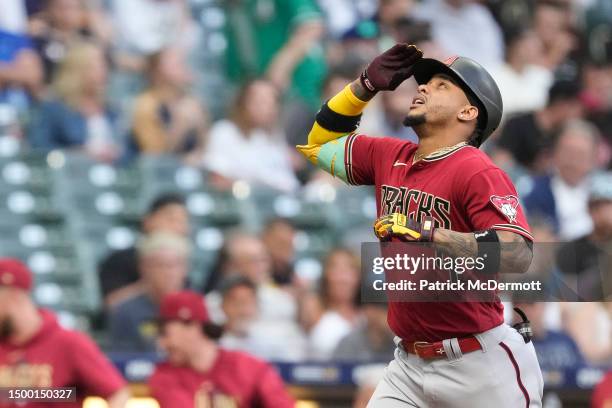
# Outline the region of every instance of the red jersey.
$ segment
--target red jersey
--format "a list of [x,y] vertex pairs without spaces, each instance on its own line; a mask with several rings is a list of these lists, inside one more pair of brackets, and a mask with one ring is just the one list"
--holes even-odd
[[287,408],[294,407],[295,403],[286,391],[282,380],[274,368],[266,362],[241,352],[220,349],[217,358],[212,368],[207,373],[200,373],[188,367],[179,367],[166,363],[158,364],[154,373],[149,382],[151,393],[157,400],[162,408],[248,408],[252,407],[271,408]]
[[[370,137],[362,135],[351,135],[346,142],[345,161],[348,182],[357,185],[375,185],[378,217],[398,211],[419,222],[425,216],[433,216],[438,227],[460,232],[471,232],[492,229],[511,231],[533,240],[514,187],[507,174],[493,164],[486,154],[473,146],[461,145],[450,151],[422,159],[413,165],[412,160],[418,145],[411,142],[385,137]],[[437,341],[449,338],[466,336],[485,331],[503,323],[503,304],[498,300],[493,302],[389,302],[388,323],[396,335],[407,341]]]
[[26,343],[18,346],[0,342],[0,388],[29,387],[76,387],[77,402],[35,402],[24,404],[4,403],[0,401],[0,408],[81,408],[85,396],[99,396],[105,399],[126,386],[124,379],[93,342],[84,334],[64,329],[59,326],[54,315],[49,311],[41,310],[43,325],[37,334]]

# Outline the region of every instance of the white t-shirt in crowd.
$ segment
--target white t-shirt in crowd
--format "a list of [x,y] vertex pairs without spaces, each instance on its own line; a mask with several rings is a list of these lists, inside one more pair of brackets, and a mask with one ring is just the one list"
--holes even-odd
[[[297,304],[295,298],[288,292],[278,287],[271,284],[262,284],[257,287],[257,296],[259,312],[259,319],[263,321],[296,321],[297,317]],[[223,324],[226,319],[222,309],[222,297],[220,291],[214,291],[209,293],[205,296],[205,300],[210,317],[212,321],[218,324]]]
[[276,361],[297,362],[306,359],[306,340],[304,335],[298,325],[294,322],[283,320],[281,321],[259,320],[252,323],[248,329],[247,334],[243,336],[232,333],[227,333],[222,336],[220,340],[220,345],[227,349],[239,350],[247,352],[269,361]]
[[204,155],[203,164],[206,168],[228,178],[268,185],[282,191],[289,192],[294,191],[299,185],[291,166],[289,148],[281,134],[271,134],[259,129],[254,129],[248,136],[244,136],[236,124],[229,120],[220,120],[214,124],[210,131],[207,149]]
[[444,0],[427,0],[417,4],[413,13],[414,18],[431,22],[433,39],[450,55],[459,55],[471,58],[477,61],[488,69],[497,65],[503,61],[504,45],[501,29],[487,8],[481,4],[474,2],[463,5],[457,8],[450,5]]
[[315,360],[327,360],[331,358],[333,352],[340,341],[343,338],[350,332],[353,327],[353,323],[346,319],[338,313],[334,311],[326,311],[311,330],[308,337],[308,346],[310,357]]
[[567,184],[557,175],[551,179],[551,189],[553,194],[559,226],[559,235],[561,239],[571,240],[581,237],[591,232],[593,225],[588,210],[589,178],[587,178],[576,186],[571,186]]
[[491,70],[491,74],[499,87],[503,103],[504,117],[514,113],[538,110],[544,107],[547,102],[549,88],[552,84],[553,80],[553,73],[548,69],[544,67],[536,65],[528,65],[520,73],[507,64],[502,64]]

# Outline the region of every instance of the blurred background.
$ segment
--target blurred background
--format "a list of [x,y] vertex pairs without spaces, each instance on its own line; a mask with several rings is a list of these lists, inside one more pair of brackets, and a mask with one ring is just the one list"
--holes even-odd
[[[166,293],[186,286],[204,293],[213,318],[226,329],[219,343],[228,348],[245,350],[276,364],[294,396],[306,407],[363,407],[393,352],[392,334],[386,326],[386,306],[360,304],[359,243],[374,240],[370,226],[377,213],[372,189],[345,186],[305,162],[292,146],[305,142],[319,105],[356,77],[372,58],[398,41],[419,45],[427,57],[442,58],[457,54],[477,59],[492,73],[502,92],[505,122],[482,148],[513,178],[538,242],[584,244],[594,256],[612,242],[612,119],[612,0],[1,0],[0,5],[0,255],[22,258],[35,273],[34,299],[40,306],[56,310],[64,326],[90,333],[133,385],[136,395],[147,398],[146,381],[156,357],[155,328],[149,321],[157,312],[157,300]],[[545,376],[545,407],[588,407],[593,390],[612,364],[612,305],[604,303],[542,303],[523,305],[534,325],[536,347]],[[392,93],[382,93],[366,108],[361,132],[416,141],[415,133],[401,124],[417,86],[411,79]],[[595,266],[587,259],[571,272],[588,275]],[[144,239],[159,236],[155,245],[138,245]],[[177,250],[186,239],[191,251]]]

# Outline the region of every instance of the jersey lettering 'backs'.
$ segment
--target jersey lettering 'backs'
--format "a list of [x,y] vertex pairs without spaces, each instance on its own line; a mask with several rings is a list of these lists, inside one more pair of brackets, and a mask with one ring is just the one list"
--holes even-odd
[[[394,138],[350,135],[346,143],[345,160],[346,178],[349,183],[357,185],[375,185],[378,217],[398,211],[419,222],[425,216],[433,216],[437,227],[462,232],[471,232],[489,229],[511,231],[533,240],[524,214],[520,206],[515,189],[507,174],[492,163],[486,154],[474,147],[462,145],[450,151],[437,155],[431,155],[412,165],[412,158],[419,145]],[[408,341],[435,341],[448,338],[465,336],[491,329],[503,322],[503,308],[500,301],[462,303],[426,302],[416,303],[390,302],[388,318],[390,326],[397,335]]]

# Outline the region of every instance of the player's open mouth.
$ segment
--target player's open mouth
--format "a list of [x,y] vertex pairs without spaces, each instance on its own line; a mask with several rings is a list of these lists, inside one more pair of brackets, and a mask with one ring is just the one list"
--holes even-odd
[[420,96],[416,96],[415,98],[414,96],[412,103],[410,107],[411,108],[417,107],[417,106],[425,104],[425,100],[424,98]]

